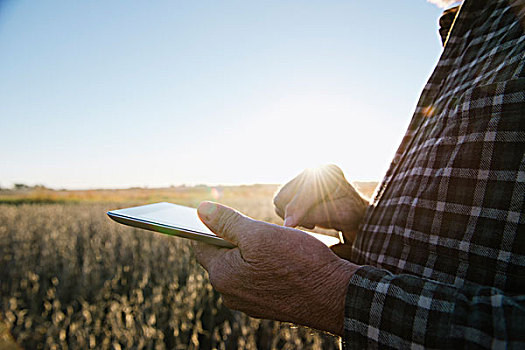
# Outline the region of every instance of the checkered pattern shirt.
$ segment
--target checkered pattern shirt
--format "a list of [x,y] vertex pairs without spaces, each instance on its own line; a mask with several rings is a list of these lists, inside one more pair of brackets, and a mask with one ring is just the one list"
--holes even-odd
[[366,216],[352,250],[352,260],[362,266],[350,280],[345,307],[345,348],[395,348],[410,349],[433,348],[525,348],[525,24],[523,0],[466,0],[459,10],[447,39],[444,51],[422,94],[407,132]]

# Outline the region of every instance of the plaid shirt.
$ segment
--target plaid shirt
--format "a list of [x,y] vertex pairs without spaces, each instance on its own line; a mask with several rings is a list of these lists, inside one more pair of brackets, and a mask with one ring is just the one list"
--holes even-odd
[[351,278],[346,299],[344,340],[346,348],[401,348],[410,349],[433,348],[525,348],[525,45],[523,0],[467,0],[459,10],[439,62],[423,92],[408,130],[366,216],[352,250],[352,261],[364,266]]

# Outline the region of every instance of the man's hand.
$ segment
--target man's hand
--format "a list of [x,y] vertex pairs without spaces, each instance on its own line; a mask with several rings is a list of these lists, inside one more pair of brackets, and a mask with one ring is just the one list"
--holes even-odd
[[321,242],[300,231],[254,220],[228,207],[204,201],[198,208],[199,217],[215,234],[235,244],[237,248],[231,249],[221,248],[201,243],[195,244],[195,253],[198,260],[208,272],[210,281],[214,288],[222,294],[224,303],[228,307],[242,311],[253,317],[291,322],[341,335],[343,331],[344,307],[345,297],[349,280],[358,267],[350,262],[340,259]]
[[341,169],[334,165],[329,165],[314,169],[308,169],[286,184],[274,198],[275,212],[284,219],[284,225],[290,227],[302,226],[308,228],[313,228],[317,226],[341,231],[345,239],[345,244],[351,245],[355,239],[356,232],[369,203],[345,178]]

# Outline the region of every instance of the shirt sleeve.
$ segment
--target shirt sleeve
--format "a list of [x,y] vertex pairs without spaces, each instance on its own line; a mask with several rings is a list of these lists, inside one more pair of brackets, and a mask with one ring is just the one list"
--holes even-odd
[[478,348],[509,349],[525,347],[525,295],[507,295],[496,288],[471,284],[458,288],[454,286],[427,279],[405,274],[396,275],[384,270],[365,265],[358,270],[350,280],[345,304],[344,335],[344,349],[382,348],[411,349],[436,348]]

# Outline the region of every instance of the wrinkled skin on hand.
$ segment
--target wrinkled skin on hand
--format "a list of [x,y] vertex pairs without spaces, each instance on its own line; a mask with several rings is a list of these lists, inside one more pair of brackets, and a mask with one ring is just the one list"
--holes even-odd
[[302,226],[310,229],[316,226],[341,231],[345,239],[345,244],[352,245],[360,223],[369,204],[367,199],[362,196],[346,179],[341,169],[334,165],[327,165],[316,169],[307,169],[281,188],[274,199],[275,212],[284,220],[284,225],[290,227]]
[[204,201],[199,207],[198,212],[201,219],[214,233],[235,244],[237,248],[231,249],[221,248],[201,243],[195,243],[194,249],[197,259],[209,273],[209,278],[213,287],[222,294],[224,303],[227,307],[242,311],[253,317],[292,322],[341,335],[343,330],[344,303],[348,282],[357,266],[337,257],[331,250],[318,240],[300,231],[251,219],[228,207]]

